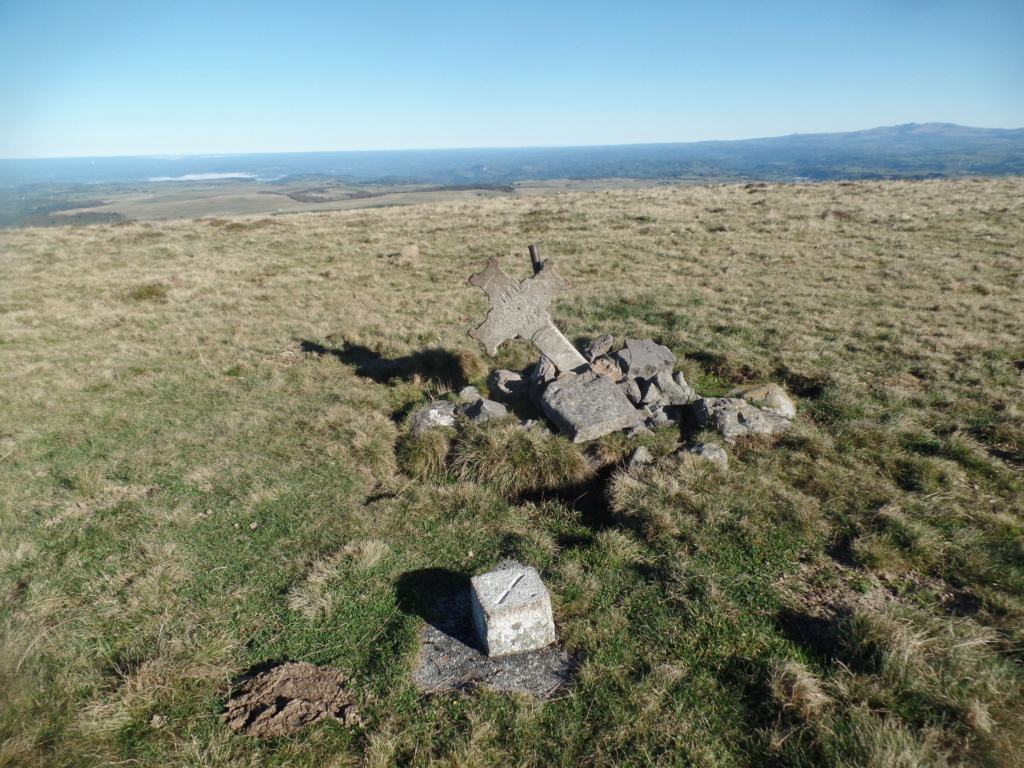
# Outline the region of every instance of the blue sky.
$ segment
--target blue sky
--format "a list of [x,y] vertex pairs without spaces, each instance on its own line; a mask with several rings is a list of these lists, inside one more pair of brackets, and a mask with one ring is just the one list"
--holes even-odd
[[482,0],[287,2],[193,0],[0,0],[0,158],[615,144],[729,139],[854,130],[911,122],[950,122],[981,127],[1024,128],[1024,0],[862,0],[842,2],[747,2],[521,0],[499,3]]

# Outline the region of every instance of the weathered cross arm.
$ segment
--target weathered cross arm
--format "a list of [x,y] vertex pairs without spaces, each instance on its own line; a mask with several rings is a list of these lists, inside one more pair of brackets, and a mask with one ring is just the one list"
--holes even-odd
[[571,287],[571,283],[559,275],[550,260],[545,260],[535,275],[520,282],[515,281],[502,270],[496,257],[492,257],[483,271],[470,277],[469,282],[484,290],[492,306],[484,323],[469,332],[470,336],[481,342],[489,355],[496,356],[500,343],[513,338],[521,338],[531,342],[561,371],[568,371],[587,364],[586,360],[554,325],[548,309],[556,293]]

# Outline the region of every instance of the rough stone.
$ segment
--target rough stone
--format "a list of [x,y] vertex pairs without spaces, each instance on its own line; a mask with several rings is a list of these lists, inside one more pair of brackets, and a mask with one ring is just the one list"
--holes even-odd
[[745,400],[734,398],[703,398],[695,403],[694,414],[699,428],[712,427],[718,430],[727,442],[733,442],[740,438],[752,435],[769,435],[788,431],[792,426],[791,422],[772,411],[760,409]]
[[481,399],[483,397],[476,388],[472,386],[466,386],[458,392],[458,396],[461,402],[466,403],[471,403]]
[[638,425],[626,431],[627,437],[650,436],[654,434],[650,429],[643,424],[638,424]]
[[645,446],[638,446],[630,455],[626,463],[628,467],[648,465],[654,462],[654,456],[650,450]]
[[535,568],[515,563],[504,568],[479,575],[471,579],[471,601],[474,625],[487,656],[495,657],[537,650],[556,641],[555,630],[549,596]]
[[661,371],[655,377],[653,381],[659,392],[663,402],[672,405],[687,405],[697,397],[695,391],[687,385],[681,373],[672,374],[667,371]]
[[496,355],[499,345],[505,341],[517,337],[530,341],[561,371],[568,371],[587,364],[586,360],[553,324],[549,310],[550,305],[556,293],[572,286],[570,282],[558,275],[551,260],[545,260],[536,274],[520,282],[513,279],[500,268],[497,258],[492,256],[485,269],[469,278],[470,283],[482,289],[492,305],[485,322],[469,332],[470,336],[480,341],[491,356]]
[[541,407],[541,396],[550,382],[555,380],[557,374],[557,370],[552,362],[546,357],[542,355],[530,374],[529,395],[532,402],[539,408]]
[[624,348],[612,354],[619,366],[629,378],[651,379],[661,371],[671,371],[676,361],[675,354],[668,348],[655,342],[651,339],[626,339]]
[[583,353],[588,362],[592,363],[602,356],[607,354],[614,342],[614,337],[610,334],[606,333],[598,336],[589,342]]
[[611,358],[605,356],[597,359],[590,365],[590,370],[595,373],[606,375],[615,382],[623,380],[624,376],[621,370],[618,366]]
[[577,376],[563,378],[549,384],[541,397],[541,407],[557,428],[574,442],[587,441],[618,430],[631,428],[640,422],[639,414],[624,394],[609,377],[588,372]]
[[765,409],[773,411],[788,419],[794,419],[797,414],[795,405],[783,388],[779,384],[770,383],[768,384],[738,387],[726,393],[726,397],[737,397],[749,401],[763,402]]
[[502,402],[513,402],[521,400],[527,397],[529,392],[529,381],[523,378],[521,374],[506,370],[496,370],[489,375],[488,382],[488,387],[493,399]]
[[419,434],[431,428],[440,427],[454,427],[457,407],[455,403],[448,401],[435,401],[413,413],[411,421],[411,431],[413,435]]
[[653,380],[648,381],[642,380],[638,381],[642,395],[640,403],[647,406],[653,406],[662,402],[662,395],[660,390]]
[[728,470],[728,455],[722,447],[711,443],[700,443],[685,449],[679,453],[686,453],[701,458],[717,465],[723,470]]
[[618,384],[621,391],[625,394],[632,404],[640,406],[643,396],[640,387],[635,379],[625,379]]
[[509,415],[508,409],[502,404],[492,400],[480,398],[474,401],[461,406],[457,410],[458,413],[464,415],[475,423],[484,423],[494,418],[499,418]]
[[684,417],[683,409],[678,406],[667,405],[662,403],[658,403],[649,407],[650,415],[645,422],[648,427],[654,428],[682,422]]

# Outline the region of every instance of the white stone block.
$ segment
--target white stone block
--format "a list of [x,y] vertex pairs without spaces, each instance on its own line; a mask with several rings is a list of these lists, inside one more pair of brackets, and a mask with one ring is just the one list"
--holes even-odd
[[508,567],[482,574],[472,578],[471,600],[474,625],[485,652],[490,658],[540,649],[554,642],[556,638],[549,595],[536,569],[516,563]]

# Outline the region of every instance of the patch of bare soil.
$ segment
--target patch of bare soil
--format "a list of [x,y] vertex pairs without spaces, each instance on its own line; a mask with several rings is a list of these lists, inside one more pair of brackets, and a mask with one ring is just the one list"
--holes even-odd
[[282,351],[276,354],[269,354],[262,358],[266,361],[276,363],[286,368],[301,362],[307,357],[301,342],[293,342],[282,349]]
[[345,688],[348,680],[339,670],[329,667],[320,667],[304,662],[287,662],[242,680],[239,687],[227,702],[223,719],[234,733],[257,737],[276,737],[294,734],[315,723],[325,719],[332,719],[349,726],[361,724],[354,695]]
[[50,527],[70,519],[90,519],[97,510],[108,509],[115,506],[125,498],[136,499],[151,496],[159,490],[159,486],[110,486],[88,498],[70,505],[53,517],[45,521],[44,526]]

